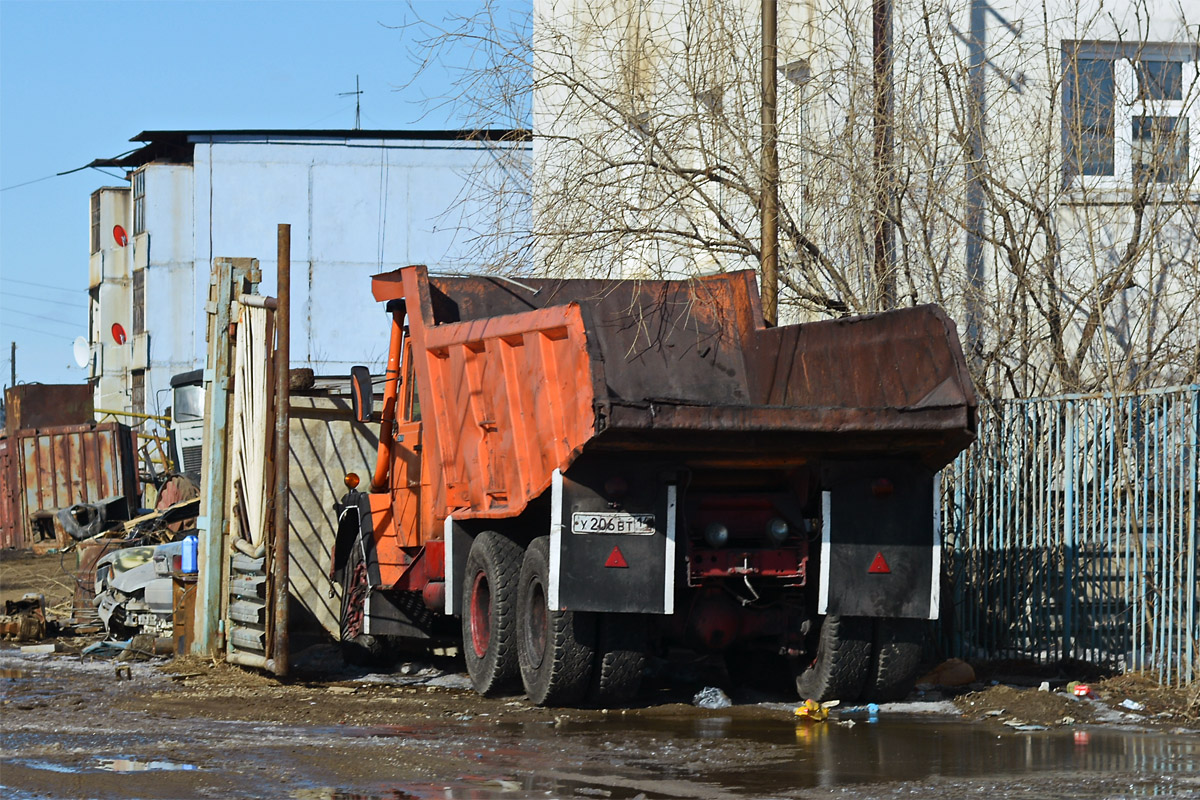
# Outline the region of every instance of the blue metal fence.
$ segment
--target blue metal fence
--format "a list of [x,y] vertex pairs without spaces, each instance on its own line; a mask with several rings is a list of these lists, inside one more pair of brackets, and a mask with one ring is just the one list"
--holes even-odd
[[1200,469],[1200,385],[1141,393],[1003,401],[981,413],[979,440],[943,472],[943,503],[949,608],[944,607],[948,643],[955,654],[966,658],[1079,659],[1123,669],[1156,671],[1163,683],[1186,683],[1200,677],[1200,607],[1198,603],[1198,488]]

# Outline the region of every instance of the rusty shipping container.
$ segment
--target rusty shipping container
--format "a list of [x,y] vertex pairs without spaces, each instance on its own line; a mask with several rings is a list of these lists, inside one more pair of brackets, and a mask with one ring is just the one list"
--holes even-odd
[[19,430],[77,425],[90,423],[94,417],[92,389],[86,384],[43,384],[31,383],[5,389],[7,416],[5,429],[11,437]]
[[21,430],[7,440],[10,458],[14,463],[10,475],[15,478],[14,487],[6,495],[19,528],[16,546],[28,549],[55,538],[53,515],[58,510],[79,503],[91,503],[117,496],[125,497],[124,511],[128,514],[136,508],[137,492],[136,459],[130,428],[118,423],[89,424]]

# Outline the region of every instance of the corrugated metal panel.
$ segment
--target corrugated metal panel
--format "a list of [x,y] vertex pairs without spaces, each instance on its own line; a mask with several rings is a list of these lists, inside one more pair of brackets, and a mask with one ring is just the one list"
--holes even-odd
[[31,547],[45,537],[45,524],[41,532],[34,530],[34,521],[52,514],[59,509],[83,502],[94,502],[114,496],[126,496],[128,512],[133,510],[137,489],[133,446],[129,427],[117,423],[104,423],[17,431],[13,456],[16,462],[17,488],[21,531],[24,547]]
[[1001,401],[982,417],[978,443],[945,471],[943,503],[954,593],[951,646],[959,655],[970,658],[1026,658],[1048,662],[1074,658],[1130,670],[1154,670],[1165,683],[1188,683],[1200,676],[1200,603],[1197,586],[1200,575],[1200,385],[1145,393]]
[[19,548],[22,544],[19,520],[20,516],[16,483],[16,474],[12,457],[12,440],[0,437],[0,549]]

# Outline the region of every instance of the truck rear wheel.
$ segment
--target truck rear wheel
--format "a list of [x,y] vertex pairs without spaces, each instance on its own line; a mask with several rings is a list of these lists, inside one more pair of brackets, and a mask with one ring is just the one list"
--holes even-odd
[[369,592],[368,566],[363,554],[362,542],[355,539],[343,571],[342,592],[339,620],[340,647],[344,662],[354,666],[368,666],[379,661],[383,651],[382,643],[375,637],[363,632]]
[[518,668],[515,644],[516,632],[516,588],[521,564],[522,550],[515,542],[497,533],[488,531],[475,538],[466,561],[462,600],[462,633],[464,658],[473,686],[479,694],[488,695],[515,688]]
[[548,537],[541,537],[534,540],[526,550],[520,574],[518,593],[518,614],[519,662],[521,677],[530,700],[540,706],[558,706],[578,704],[588,691],[595,655],[595,618],[592,614],[553,610],[548,605],[549,570]]
[[911,692],[916,680],[921,659],[925,621],[916,619],[878,619],[874,621],[875,633],[871,669],[862,698],[869,702],[889,702],[903,700]]
[[796,688],[801,699],[810,699],[821,702],[837,699],[849,701],[857,700],[866,685],[872,664],[872,619],[831,615],[823,618],[817,638],[815,658],[796,676]]
[[608,613],[599,615],[597,626],[596,660],[593,669],[589,701],[598,706],[612,706],[626,703],[636,695],[640,687],[645,661],[646,639],[646,620],[642,615]]

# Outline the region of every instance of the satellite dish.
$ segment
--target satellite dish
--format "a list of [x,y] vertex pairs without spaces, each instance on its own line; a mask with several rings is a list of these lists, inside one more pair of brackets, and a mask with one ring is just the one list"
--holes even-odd
[[126,246],[128,242],[128,238],[126,232],[122,226],[118,224],[113,227],[113,236],[117,246],[122,247]]
[[79,336],[74,340],[73,347],[73,353],[76,364],[82,368],[87,367],[91,359],[89,343],[85,337]]
[[126,333],[123,327],[120,323],[114,323],[111,329],[111,333],[113,338],[118,345],[123,345],[126,341],[127,338]]

